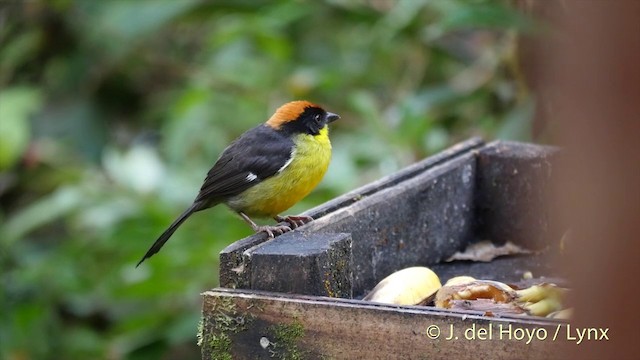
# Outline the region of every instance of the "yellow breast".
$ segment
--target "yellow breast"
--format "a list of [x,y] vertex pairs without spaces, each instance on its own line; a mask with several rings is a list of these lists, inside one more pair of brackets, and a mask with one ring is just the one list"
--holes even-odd
[[277,174],[242,193],[239,197],[243,204],[242,209],[237,209],[251,216],[264,216],[272,217],[281,213],[297,203],[314,189],[322,179],[329,165],[331,157],[331,146],[328,135],[328,127],[325,126],[318,135],[299,134],[293,139],[295,146],[290,164]]

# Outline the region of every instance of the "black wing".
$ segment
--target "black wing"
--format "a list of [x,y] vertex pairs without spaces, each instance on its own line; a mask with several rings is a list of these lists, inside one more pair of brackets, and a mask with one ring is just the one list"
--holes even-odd
[[290,159],[294,145],[291,139],[267,126],[262,125],[248,131],[235,141],[225,150],[209,172],[194,203],[173,222],[169,227],[155,242],[139,262],[137,267],[146,259],[157,253],[181,224],[191,215],[196,212],[217,204],[240,193],[263,180],[277,173]]
[[290,138],[265,125],[261,125],[246,132],[226,148],[209,172],[194,202],[202,204],[204,208],[239,194],[263,180],[277,173],[287,162],[291,156],[294,143]]

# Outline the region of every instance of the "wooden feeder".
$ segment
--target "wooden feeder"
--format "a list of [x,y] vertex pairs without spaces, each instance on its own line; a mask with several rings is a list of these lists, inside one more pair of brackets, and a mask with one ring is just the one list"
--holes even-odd
[[564,324],[558,321],[528,316],[487,317],[478,312],[453,311],[423,306],[392,306],[359,300],[382,279],[397,270],[416,265],[431,267],[443,281],[458,274],[501,281],[518,281],[527,270],[539,276],[554,276],[546,256],[540,251],[530,255],[499,258],[487,263],[465,262],[446,263],[442,261],[474,242],[487,239],[499,245],[508,241],[530,250],[542,250],[559,243],[562,232],[545,206],[552,176],[552,162],[557,150],[549,147],[502,141],[485,144],[479,139],[471,139],[384,178],[332,200],[308,212],[316,221],[271,240],[262,233],[234,242],[220,253],[220,287],[204,293],[203,322],[200,337],[203,359],[229,358],[238,359],[337,359],[446,358],[455,359],[548,357],[555,349],[551,338]]

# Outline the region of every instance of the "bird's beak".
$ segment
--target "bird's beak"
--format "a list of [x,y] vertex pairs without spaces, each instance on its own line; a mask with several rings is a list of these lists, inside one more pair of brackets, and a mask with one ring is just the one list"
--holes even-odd
[[326,118],[328,123],[330,123],[339,119],[341,117],[335,113],[327,112]]

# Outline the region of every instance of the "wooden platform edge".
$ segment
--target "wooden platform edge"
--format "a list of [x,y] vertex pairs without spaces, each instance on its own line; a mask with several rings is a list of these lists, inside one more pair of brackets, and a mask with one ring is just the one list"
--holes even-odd
[[383,359],[394,358],[415,359],[438,358],[476,359],[488,354],[497,359],[529,359],[550,358],[566,337],[568,325],[558,321],[532,317],[486,317],[480,314],[414,306],[392,306],[355,300],[281,294],[277,293],[216,288],[203,293],[203,322],[201,338],[203,359],[269,359],[273,358],[302,359],[330,359],[353,358]]

